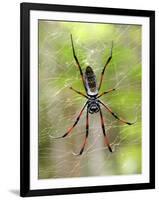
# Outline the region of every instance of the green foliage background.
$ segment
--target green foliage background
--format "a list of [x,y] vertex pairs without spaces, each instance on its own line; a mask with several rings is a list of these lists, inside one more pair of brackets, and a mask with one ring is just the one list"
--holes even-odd
[[[141,159],[142,161],[141,148],[141,52],[141,26],[134,25],[108,24],[83,23],[51,21],[41,21],[39,23],[39,179],[50,178],[79,177],[90,176],[99,176],[137,174],[142,172]],[[104,143],[104,139],[100,123],[99,113],[90,116],[90,131],[88,139],[88,143],[82,156],[74,156],[72,152],[79,152],[85,135],[85,112],[82,116],[80,121],[69,137],[57,140],[52,138],[63,135],[69,127],[73,124],[75,119],[86,100],[69,89],[70,86],[80,91],[84,92],[84,90],[77,67],[73,58],[71,46],[70,33],[73,37],[76,52],[84,73],[86,66],[90,65],[93,69],[97,76],[97,81],[99,81],[100,74],[105,63],[109,55],[112,41],[114,42],[113,53],[113,57],[105,72],[101,92],[113,88],[117,90],[106,95],[101,98],[113,111],[126,120],[132,122],[137,122],[131,126],[120,123],[102,108],[105,121],[105,125],[108,136],[114,152],[111,155]]]

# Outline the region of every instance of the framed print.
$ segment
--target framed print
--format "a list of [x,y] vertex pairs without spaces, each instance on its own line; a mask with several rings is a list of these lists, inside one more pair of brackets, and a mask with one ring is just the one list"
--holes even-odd
[[21,179],[20,192],[21,196],[49,195],[127,190],[150,189],[155,188],[155,12],[146,10],[134,10],[98,7],[88,7],[65,5],[57,5],[22,3],[21,8]]

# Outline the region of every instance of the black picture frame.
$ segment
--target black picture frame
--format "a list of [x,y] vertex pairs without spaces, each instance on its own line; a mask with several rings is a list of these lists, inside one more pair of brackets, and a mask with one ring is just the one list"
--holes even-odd
[[[20,84],[21,100],[20,114],[21,120],[20,125],[21,129],[20,152],[20,195],[23,197],[31,196],[48,195],[70,194],[81,193],[89,193],[102,192],[115,191],[132,190],[147,189],[151,189],[155,188],[155,11],[143,10],[119,9],[115,8],[93,7],[89,7],[66,5],[59,5],[27,3],[21,3],[20,7],[21,17],[20,15],[21,35],[21,53],[20,57],[21,61],[20,63],[21,67],[21,80]],[[30,11],[34,10],[53,11],[66,12],[89,13],[99,14],[116,15],[131,16],[148,17],[150,21],[150,31],[149,35],[150,45],[150,72],[149,76],[150,80],[150,129],[149,131],[150,137],[149,145],[150,143],[150,179],[148,183],[125,184],[119,185],[106,185],[100,186],[82,187],[50,189],[43,189],[31,190],[30,187],[30,31]]]

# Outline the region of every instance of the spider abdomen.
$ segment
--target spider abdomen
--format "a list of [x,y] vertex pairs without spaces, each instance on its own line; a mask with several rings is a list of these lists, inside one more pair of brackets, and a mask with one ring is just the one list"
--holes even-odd
[[89,66],[87,66],[85,73],[85,79],[87,91],[88,95],[91,95],[92,96],[97,94],[98,92],[97,90],[96,77],[91,67]]

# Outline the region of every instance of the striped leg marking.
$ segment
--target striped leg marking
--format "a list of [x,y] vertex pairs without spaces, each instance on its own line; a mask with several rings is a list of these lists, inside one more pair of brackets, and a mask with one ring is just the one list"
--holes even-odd
[[87,141],[89,133],[89,115],[88,110],[87,108],[86,122],[86,135],[81,149],[79,153],[74,155],[82,155],[83,152],[86,144],[87,144]]
[[112,58],[113,42],[112,40],[112,46],[110,51],[110,55],[105,64],[101,74],[100,83],[99,81],[98,92],[100,89],[102,84],[103,78],[105,71],[106,68]]
[[100,107],[100,114],[101,124],[102,128],[105,141],[105,143],[107,146],[110,152],[112,152],[111,146],[110,145],[109,140],[106,134],[105,129],[103,117],[102,112]]
[[87,101],[86,103],[80,112],[77,118],[76,119],[76,120],[73,125],[73,126],[69,128],[67,132],[62,136],[54,138],[54,139],[58,139],[63,138],[70,134],[73,129],[77,124],[80,119],[81,116],[85,108],[88,103]]
[[99,95],[96,97],[98,98],[108,93],[116,90],[114,87],[113,89],[111,89],[105,92],[103,92]]
[[79,94],[88,99],[88,97],[84,94],[82,92],[78,91],[71,87],[70,88],[70,89]]
[[86,92],[87,90],[85,83],[84,76],[79,62],[75,52],[73,41],[72,34],[71,35],[71,41],[73,54],[74,58],[79,69],[82,80],[85,90]]
[[112,114],[115,118],[121,122],[129,125],[133,125],[135,123],[132,123],[128,122],[123,119],[122,119],[115,114],[110,108],[100,101],[99,101],[106,109],[108,112]]

